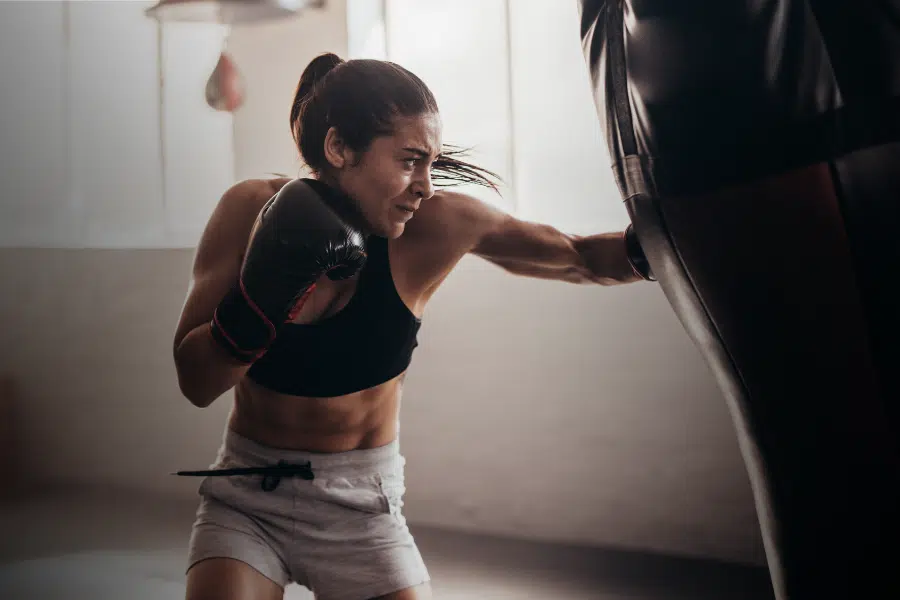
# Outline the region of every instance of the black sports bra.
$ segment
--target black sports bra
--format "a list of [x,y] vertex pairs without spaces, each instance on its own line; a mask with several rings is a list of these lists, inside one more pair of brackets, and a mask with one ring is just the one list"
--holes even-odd
[[257,384],[277,392],[295,396],[318,397],[340,396],[367,389],[390,380],[403,372],[410,364],[421,322],[408,308],[397,293],[390,268],[387,239],[372,235],[367,240],[367,261],[360,273],[357,288],[348,304],[336,314],[309,324],[286,323],[280,330],[276,339],[267,352],[251,366],[246,375]]

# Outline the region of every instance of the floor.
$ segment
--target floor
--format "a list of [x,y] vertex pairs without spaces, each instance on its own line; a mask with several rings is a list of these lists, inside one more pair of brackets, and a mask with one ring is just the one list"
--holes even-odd
[[[193,516],[194,505],[170,499],[155,499],[117,492],[77,489],[53,489],[0,508],[0,597],[4,600],[124,600],[181,600],[184,596],[185,541]],[[413,529],[432,574],[435,600],[550,600],[771,600],[773,596],[765,570],[687,560],[590,549],[528,543],[461,534],[425,528]],[[285,600],[313,600],[305,589],[293,585],[286,590]]]

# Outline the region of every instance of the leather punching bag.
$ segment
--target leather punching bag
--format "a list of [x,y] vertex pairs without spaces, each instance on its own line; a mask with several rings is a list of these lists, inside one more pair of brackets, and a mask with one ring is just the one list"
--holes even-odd
[[205,96],[207,104],[216,111],[234,112],[244,103],[244,82],[234,62],[227,53],[221,52],[215,68],[208,79],[205,88]]
[[595,99],[619,188],[644,252],[672,308],[711,367],[730,408],[754,494],[775,594],[781,600],[900,599],[900,302],[892,285],[900,264],[900,0],[581,0],[581,38],[593,82]]

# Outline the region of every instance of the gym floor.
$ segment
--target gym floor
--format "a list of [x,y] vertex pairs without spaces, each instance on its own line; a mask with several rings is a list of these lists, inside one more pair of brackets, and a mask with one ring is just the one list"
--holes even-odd
[[[83,598],[98,600],[182,600],[184,596],[184,564],[186,543],[195,507],[193,503],[129,493],[56,487],[0,506],[0,598],[7,600],[67,600]],[[430,568],[436,600],[548,600],[771,600],[773,596],[765,569],[629,553],[513,541],[414,527],[413,531]],[[285,600],[312,600],[312,595],[303,588],[289,586]]]

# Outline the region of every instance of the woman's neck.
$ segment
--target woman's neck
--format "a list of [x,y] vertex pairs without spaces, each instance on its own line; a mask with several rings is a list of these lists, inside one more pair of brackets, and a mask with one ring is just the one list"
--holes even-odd
[[324,198],[325,200],[338,215],[350,225],[367,237],[371,236],[373,233],[371,228],[361,212],[357,203],[354,199],[341,189],[337,182],[333,177],[321,176],[312,176],[309,178],[317,181],[327,188],[328,192]]

